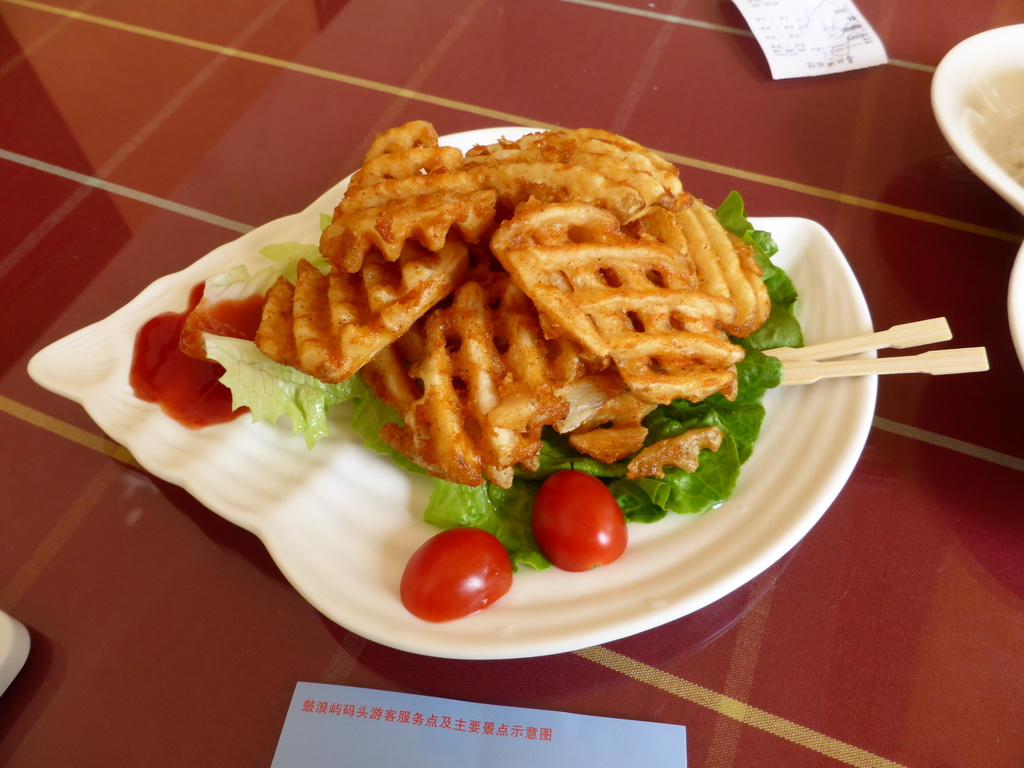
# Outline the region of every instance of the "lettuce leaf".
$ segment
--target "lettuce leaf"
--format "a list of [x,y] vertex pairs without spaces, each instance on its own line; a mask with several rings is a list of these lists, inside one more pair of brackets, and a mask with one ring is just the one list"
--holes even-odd
[[508,489],[502,489],[490,483],[472,487],[435,479],[432,493],[424,514],[424,521],[442,529],[461,526],[475,526],[493,533],[506,548],[516,569],[523,564],[538,570],[548,569],[552,565],[540,552],[533,537],[530,523],[532,504],[539,482],[519,479]]
[[365,447],[388,458],[398,466],[414,474],[426,475],[426,471],[409,460],[389,445],[381,435],[383,425],[387,423],[402,423],[401,417],[395,409],[378,399],[358,374],[345,381],[353,390],[353,407],[348,425],[362,438]]
[[291,282],[295,281],[299,261],[305,259],[325,273],[329,269],[329,265],[320,253],[318,246],[291,242],[265,246],[259,253],[271,263],[251,273],[246,265],[240,265],[207,279],[204,286],[203,300],[212,303],[223,300],[239,300],[255,295],[264,295],[280,277],[284,277]]
[[659,521],[670,511],[679,514],[700,514],[716,507],[732,494],[739,476],[740,461],[735,438],[726,431],[720,449],[715,453],[705,452],[701,457],[698,471],[691,473],[672,467],[664,468],[664,478],[640,478],[635,480],[621,479],[610,484],[609,488],[619,503],[627,520],[646,523]]
[[353,399],[357,393],[354,379],[338,384],[326,384],[293,368],[276,363],[259,350],[252,341],[204,334],[207,355],[222,365],[226,371],[220,381],[231,389],[233,408],[246,406],[251,412],[253,421],[266,421],[274,425],[282,418],[290,419],[294,434],[302,434],[309,449],[329,433],[328,412],[331,406]]
[[300,260],[306,260],[325,274],[329,271],[330,265],[322,255],[318,246],[293,242],[268,245],[261,250],[260,254],[275,264],[267,269],[275,269],[290,282],[295,283],[297,275],[297,265]]
[[[254,421],[266,421],[275,425],[282,417],[291,420],[294,434],[302,434],[309,450],[328,433],[328,412],[331,406],[353,399],[359,391],[356,382],[329,385],[289,367],[278,364],[261,352],[253,342],[205,333],[206,354],[226,369],[220,381],[231,389],[234,408],[248,407]],[[294,283],[299,260],[305,259],[324,272],[330,267],[315,245],[288,242],[266,246],[259,253],[270,262],[266,266],[251,273],[246,266],[240,265],[207,279],[205,283],[202,301],[212,303],[224,300],[239,300],[255,295],[264,295],[281,276]]]

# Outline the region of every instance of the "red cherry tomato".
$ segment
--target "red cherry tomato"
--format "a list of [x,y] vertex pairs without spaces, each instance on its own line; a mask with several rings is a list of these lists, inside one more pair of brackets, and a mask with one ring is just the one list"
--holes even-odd
[[508,553],[496,537],[481,529],[470,527],[459,527],[442,531],[429,539],[412,555],[404,570],[400,585],[401,600],[407,609],[419,618],[433,622],[449,621],[478,612],[507,593],[511,586],[513,569]]
[[558,568],[570,571],[583,571],[612,562],[622,554],[627,545],[627,525],[622,511],[611,492],[598,478],[576,470],[565,470],[553,474],[542,483],[533,503],[532,528],[535,540],[542,553]]

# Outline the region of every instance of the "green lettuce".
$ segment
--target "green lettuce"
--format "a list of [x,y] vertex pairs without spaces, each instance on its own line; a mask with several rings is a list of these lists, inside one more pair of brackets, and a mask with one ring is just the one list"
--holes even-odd
[[[218,336],[207,333],[204,337],[207,355],[226,369],[220,380],[231,390],[234,408],[247,407],[254,421],[266,421],[275,425],[282,417],[291,421],[294,435],[301,433],[310,449],[329,433],[328,412],[333,405],[353,399],[358,394],[366,395],[355,380],[334,385],[326,384],[293,368],[276,363],[259,350],[252,341]],[[204,284],[203,301],[213,303],[224,300],[239,300],[255,295],[264,295],[281,276],[294,283],[299,261],[305,259],[322,271],[329,269],[317,246],[293,242],[268,245],[259,252],[269,263],[254,272],[242,264],[210,278]]]
[[253,421],[265,421],[275,424],[282,418],[290,419],[294,434],[302,434],[309,449],[329,433],[328,413],[331,406],[350,400],[355,396],[355,382],[348,381],[337,384],[326,384],[293,368],[276,363],[259,350],[252,341],[204,334],[207,355],[226,369],[220,381],[231,389],[233,408],[246,407],[251,413]]
[[481,528],[493,534],[503,543],[515,566],[527,565],[540,570],[551,566],[536,546],[530,524],[532,504],[539,482],[518,478],[509,489],[502,489],[488,482],[480,486],[470,487],[436,479],[424,517],[425,521],[440,528],[448,528],[468,525]]
[[246,265],[240,265],[207,279],[204,286],[203,300],[212,303],[224,300],[239,300],[255,295],[264,295],[281,276],[294,284],[299,260],[305,259],[325,273],[330,267],[321,254],[317,246],[293,242],[288,242],[266,246],[259,252],[269,263],[252,273]]

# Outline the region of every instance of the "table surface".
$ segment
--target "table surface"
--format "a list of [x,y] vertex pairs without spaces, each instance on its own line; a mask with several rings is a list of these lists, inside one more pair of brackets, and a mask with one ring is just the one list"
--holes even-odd
[[[1022,766],[1024,759],[1024,408],[1024,376],[1012,344],[1005,310],[1009,273],[1024,230],[1020,217],[963,166],[938,132],[928,97],[934,68],[949,49],[967,36],[1024,19],[1019,0],[982,0],[936,9],[922,0],[860,0],[859,6],[886,44],[889,64],[847,73],[773,82],[761,49],[731,2],[540,0],[427,3],[410,0],[185,0],[139,3],[122,0],[0,0],[0,394],[2,527],[0,531],[0,608],[30,629],[30,658],[0,701],[0,763],[12,766],[101,765],[270,765],[296,681],[322,682],[685,725],[691,766]],[[606,128],[637,140],[677,162],[685,187],[713,204],[740,189],[751,215],[815,219],[834,236],[864,289],[875,327],[946,315],[958,346],[986,346],[992,367],[986,374],[882,376],[872,428],[852,476],[823,517],[790,553],[725,598],[664,626],[593,648],[531,659],[464,661],[412,655],[363,639],[320,615],[285,579],[261,542],[139,466],[74,404],[32,383],[25,368],[31,356],[52,341],[108,315],[161,275],[177,271],[245,230],[301,209],[357,166],[374,134],[413,118],[431,121],[441,134],[506,124]]]

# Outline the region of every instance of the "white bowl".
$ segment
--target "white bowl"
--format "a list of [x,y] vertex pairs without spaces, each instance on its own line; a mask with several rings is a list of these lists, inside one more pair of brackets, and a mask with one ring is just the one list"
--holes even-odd
[[[1024,24],[990,30],[967,39],[950,50],[937,67],[932,83],[932,104],[939,127],[956,153],[970,169],[1020,212],[1024,215]],[[1019,155],[1012,154],[1015,142],[1020,146]]]
[[[1020,213],[1024,216],[1024,24],[993,29],[964,40],[949,51],[937,67],[932,83],[931,98],[936,119],[941,131],[959,158],[978,176]],[[1016,258],[1008,290],[1008,310],[1011,333],[1020,361],[1024,366],[1024,247]]]

